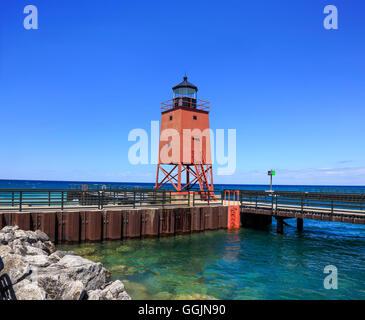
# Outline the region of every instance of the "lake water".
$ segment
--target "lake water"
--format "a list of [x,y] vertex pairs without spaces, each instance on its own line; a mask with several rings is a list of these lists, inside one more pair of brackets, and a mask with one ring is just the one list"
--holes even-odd
[[[238,231],[213,231],[170,238],[135,240],[66,246],[59,246],[63,250],[72,250],[89,259],[102,262],[112,273],[112,280],[119,279],[125,283],[127,290],[133,299],[320,299],[365,299],[365,226],[318,221],[305,220],[304,232],[298,233],[295,227],[295,220],[287,220],[291,226],[286,226],[284,235],[276,235],[275,222],[266,230],[260,231],[248,229],[242,229]],[[325,278],[324,269],[328,265],[335,265],[338,271],[338,290],[325,290],[323,283]]]

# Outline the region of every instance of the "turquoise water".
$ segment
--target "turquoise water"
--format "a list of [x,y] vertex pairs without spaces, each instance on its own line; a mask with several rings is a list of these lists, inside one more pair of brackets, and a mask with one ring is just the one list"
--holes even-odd
[[[286,220],[293,226],[286,226],[284,235],[277,235],[275,231],[275,223],[266,230],[260,231],[248,229],[242,229],[238,231],[214,231],[171,238],[134,240],[67,246],[60,246],[59,249],[75,251],[79,254],[94,261],[101,261],[112,273],[112,279],[124,280],[128,292],[135,299],[206,299],[210,298],[221,299],[365,299],[365,226],[318,221],[305,220],[304,232],[298,233],[295,227],[295,220]],[[323,281],[327,275],[323,272],[326,265],[335,265],[338,270],[338,290],[324,290]]]

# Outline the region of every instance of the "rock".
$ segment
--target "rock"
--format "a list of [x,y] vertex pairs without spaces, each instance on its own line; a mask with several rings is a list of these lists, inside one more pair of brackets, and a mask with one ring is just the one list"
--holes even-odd
[[52,266],[52,268],[56,268],[56,272],[60,272],[69,278],[75,280],[79,280],[83,282],[86,290],[94,290],[101,287],[102,285],[106,283],[106,279],[109,272],[104,268],[101,263],[94,263],[91,261],[75,255],[65,255],[62,259]]
[[24,240],[28,238],[27,235],[28,234],[24,231],[19,229],[17,230],[15,230],[14,233],[14,237],[17,239],[22,239]]
[[1,233],[0,236],[0,244],[5,245],[7,245],[11,239],[11,234]]
[[0,232],[0,255],[4,264],[4,268],[0,273],[0,275],[8,274],[18,300],[77,300],[87,296],[96,300],[106,300],[110,299],[119,300],[126,300],[131,299],[125,290],[124,285],[121,281],[108,282],[108,279],[111,275],[109,271],[103,267],[102,263],[95,263],[87,259],[81,257],[70,251],[56,251],[54,244],[49,240],[48,236],[41,231],[37,230],[36,232],[20,230],[18,227],[5,227]]
[[35,233],[39,240],[43,242],[49,241],[49,239],[48,235],[43,232],[40,230],[36,230]]
[[17,226],[5,226],[0,232],[4,233],[8,233],[12,232],[13,233],[17,230],[19,230],[19,227]]
[[31,269],[30,264],[24,261],[22,256],[18,254],[13,253],[11,249],[0,245],[0,255],[3,261],[4,269],[0,273],[0,275],[8,274],[13,284],[16,283],[24,277],[31,273]]
[[80,281],[73,281],[71,280],[63,282],[59,277],[54,277],[50,276],[50,277],[39,278],[37,282],[36,282],[39,287],[45,294],[45,300],[78,300],[84,291],[84,284]]
[[33,283],[28,280],[23,280],[22,282],[17,284],[13,287],[16,294],[16,298],[19,300],[44,300],[46,296],[45,292],[37,284]]
[[26,233],[26,241],[32,244],[37,242],[38,240],[38,238],[35,232],[29,231],[25,231]]
[[37,247],[30,246],[26,246],[28,247],[25,247],[26,251],[26,254],[31,255],[45,255],[49,254],[45,251]]
[[15,254],[24,255],[27,253],[27,249],[24,244],[21,240],[22,239],[16,239],[11,242],[10,241],[10,246],[14,251]]
[[52,262],[57,262],[65,256],[68,255],[77,255],[74,252],[70,251],[56,251],[50,255],[49,258]]
[[93,290],[88,292],[88,299],[91,300],[131,300],[130,296],[126,293],[123,283],[119,280],[117,280],[106,286],[103,290],[97,289],[99,290]]
[[35,242],[37,243],[32,244],[33,247],[36,247],[43,250],[48,254],[50,254],[56,251],[56,249],[52,242],[48,241],[44,242],[40,241]]
[[25,262],[26,262],[31,265],[39,267],[46,267],[50,265],[51,263],[47,255],[39,254],[41,255],[28,255],[23,258]]
[[83,283],[80,281],[70,281],[63,286],[63,291],[64,291],[62,296],[63,300],[79,300],[81,295],[85,289]]

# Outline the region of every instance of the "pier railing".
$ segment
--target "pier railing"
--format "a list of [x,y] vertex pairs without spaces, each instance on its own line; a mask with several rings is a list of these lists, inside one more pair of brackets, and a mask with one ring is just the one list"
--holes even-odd
[[334,193],[302,192],[290,192],[280,191],[274,192],[256,191],[240,190],[240,203],[241,207],[260,209],[270,209],[275,214],[279,209],[280,211],[311,212],[333,215],[339,214],[346,215],[365,215],[365,194]]
[[143,189],[107,190],[91,190],[63,189],[58,190],[52,189],[0,189],[0,210],[15,210],[19,211],[30,210],[60,209],[60,210],[84,207],[101,209],[115,207],[126,207],[130,208],[145,207],[194,206],[198,205],[223,204],[223,192],[205,191],[177,192],[166,190]]
[[118,207],[134,208],[143,207],[150,207],[195,206],[221,204],[226,200],[232,200],[239,201],[240,206],[244,208],[271,210],[274,215],[277,211],[314,212],[326,214],[365,215],[365,194],[305,192],[293,192],[277,191],[273,192],[242,190],[238,191],[239,197],[234,199],[229,196],[234,194],[233,190],[179,192],[168,190],[140,189],[109,189],[105,190],[53,189],[0,189],[0,211],[13,210],[21,211],[54,209],[59,210],[82,208],[95,208],[100,209]]

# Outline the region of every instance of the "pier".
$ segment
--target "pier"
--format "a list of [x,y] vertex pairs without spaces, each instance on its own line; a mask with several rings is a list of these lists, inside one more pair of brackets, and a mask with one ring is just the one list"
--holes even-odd
[[335,193],[305,192],[288,192],[240,191],[240,208],[243,224],[249,226],[254,226],[260,223],[256,222],[263,216],[267,216],[275,218],[277,222],[277,233],[283,233],[286,219],[297,219],[297,230],[303,231],[303,220],[306,219],[359,224],[365,224],[365,194]]
[[118,240],[134,238],[161,237],[222,229],[233,229],[241,227],[261,228],[271,224],[273,217],[277,222],[277,232],[281,234],[284,230],[285,220],[296,219],[298,231],[302,231],[304,227],[303,221],[307,219],[358,224],[365,224],[365,194],[359,194],[304,192],[276,192],[237,190],[176,192],[167,190],[76,190],[72,189],[56,190],[30,189],[32,190],[2,189],[0,193],[0,228],[9,225],[17,225],[24,230],[43,230],[55,243],[75,243],[89,241]]

